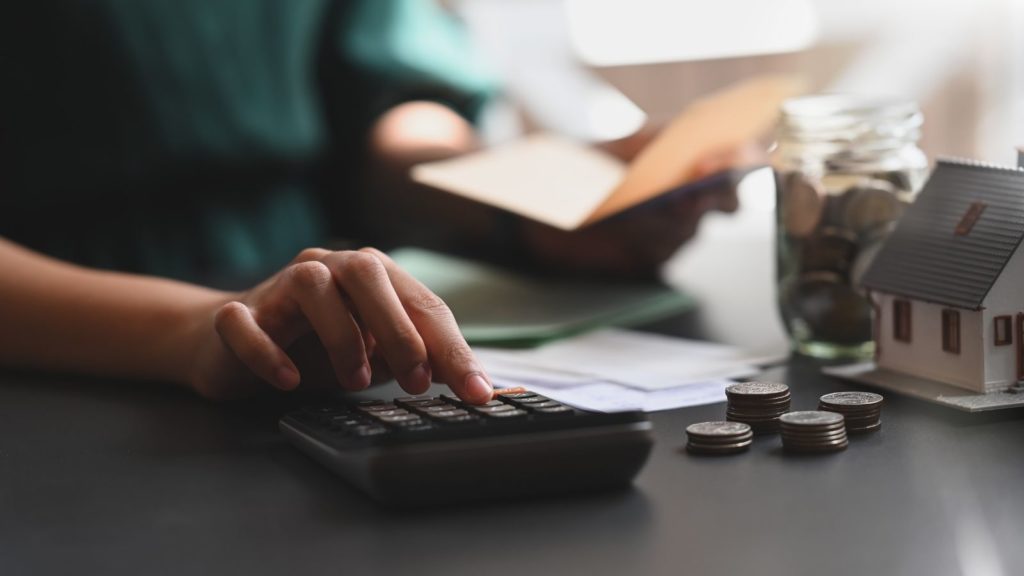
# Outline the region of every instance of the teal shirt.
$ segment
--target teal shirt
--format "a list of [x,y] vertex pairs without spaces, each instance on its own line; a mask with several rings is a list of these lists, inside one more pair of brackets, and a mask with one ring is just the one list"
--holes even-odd
[[471,118],[493,89],[493,81],[472,57],[459,24],[430,0],[48,0],[0,8],[0,69],[6,79],[0,92],[0,234],[47,253],[84,264],[190,279],[260,277],[286,263],[300,248],[324,243],[331,234],[360,237],[358,212],[362,191],[358,188],[366,130],[381,112],[403,101],[421,98],[440,100]]

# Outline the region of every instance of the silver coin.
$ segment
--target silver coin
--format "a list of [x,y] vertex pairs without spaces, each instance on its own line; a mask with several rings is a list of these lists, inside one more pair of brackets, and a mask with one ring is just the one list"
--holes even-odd
[[847,432],[843,429],[831,432],[826,435],[792,435],[782,434],[782,439],[784,443],[789,443],[805,445],[826,444],[843,441],[847,438]]
[[780,416],[788,411],[787,409],[772,409],[758,410],[754,408],[739,409],[735,407],[729,407],[726,412],[729,415],[733,415],[742,418],[748,418],[756,420],[767,419],[776,419]]
[[824,192],[818,184],[797,171],[786,177],[781,195],[781,215],[782,223],[787,233],[791,236],[799,238],[805,237],[811,234],[820,222],[824,206]]
[[847,425],[858,423],[871,422],[879,420],[881,416],[881,412],[877,409],[863,410],[846,410],[822,404],[818,408],[818,410],[838,413],[843,414]]
[[775,396],[784,394],[789,392],[789,387],[781,383],[751,381],[734,384],[726,388],[727,395],[754,396]]
[[873,432],[878,431],[881,427],[881,421],[868,425],[864,426],[848,427],[846,431],[850,434],[859,434]]
[[789,442],[818,443],[836,440],[847,437],[847,430],[844,428],[837,429],[822,433],[795,433],[783,430],[782,435],[783,440]]
[[753,425],[758,424],[765,424],[778,423],[780,414],[772,414],[764,416],[760,416],[748,415],[740,413],[731,412],[727,412],[726,417],[727,421],[742,422]]
[[780,423],[798,426],[814,426],[833,425],[844,422],[844,415],[833,412],[821,411],[798,411],[794,412],[789,412],[780,416]]
[[882,403],[884,399],[883,396],[875,393],[855,391],[845,391],[826,394],[820,397],[819,401],[826,404],[843,407],[848,406],[874,406]]
[[848,447],[849,443],[847,440],[842,442],[827,446],[804,446],[784,445],[785,450],[792,452],[809,453],[821,453],[836,452],[844,450]]
[[745,423],[726,421],[713,421],[691,424],[686,429],[687,434],[704,437],[729,437],[747,434],[751,432],[751,427]]
[[708,446],[690,443],[686,445],[687,451],[697,454],[715,455],[720,454],[731,454],[746,451],[753,442],[749,440],[744,442],[734,444],[717,446]]
[[873,180],[865,185],[848,189],[845,195],[843,215],[845,227],[856,232],[860,232],[882,224],[894,221],[898,218],[903,209],[903,205],[898,198],[895,187],[889,183],[881,180]]
[[783,435],[807,437],[814,436],[822,436],[835,433],[843,432],[845,428],[844,422],[825,425],[805,425],[797,426],[790,424],[782,424],[780,430]]
[[832,272],[803,273],[788,295],[791,307],[806,324],[810,333],[822,340],[842,344],[862,343],[871,339],[872,306],[863,295],[840,275]]
[[838,409],[832,406],[822,405],[819,410],[831,411],[843,414],[847,421],[847,422],[856,421],[866,421],[879,419],[882,411],[877,408],[861,410],[854,410]]
[[780,415],[785,412],[762,415],[753,415],[729,411],[726,415],[726,420],[730,421],[743,422],[750,424],[759,423],[778,423]]
[[745,435],[733,437],[719,438],[712,438],[690,437],[687,439],[689,444],[712,447],[719,446],[727,446],[738,443],[751,442],[754,437],[753,431]]
[[754,401],[749,399],[741,401],[734,397],[730,399],[727,409],[738,412],[745,413],[763,414],[768,413],[779,413],[788,411],[790,404],[790,396],[785,396],[783,400],[778,402],[770,399],[759,401]]
[[789,403],[791,399],[791,395],[788,391],[778,395],[748,395],[732,393],[729,394],[729,400],[730,406],[739,407],[772,407]]
[[841,274],[847,273],[851,268],[859,249],[858,237],[851,232],[841,228],[832,226],[823,228],[813,237],[803,242],[801,253],[801,268],[803,272],[829,271]]

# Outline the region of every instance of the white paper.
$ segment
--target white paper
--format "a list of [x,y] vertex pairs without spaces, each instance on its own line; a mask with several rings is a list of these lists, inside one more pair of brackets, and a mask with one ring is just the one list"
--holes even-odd
[[501,208],[558,228],[569,230],[579,227],[612,194],[626,173],[626,166],[610,155],[583,144],[550,134],[537,134],[487,150],[450,159],[418,165],[413,168],[412,177],[418,182],[465,196],[474,200]]
[[683,386],[653,391],[643,391],[608,382],[596,382],[582,383],[573,387],[548,387],[537,383],[492,377],[494,384],[500,388],[520,386],[558,401],[581,409],[602,412],[615,412],[637,410],[649,412],[716,403],[726,401],[725,388],[734,382],[730,380],[713,380],[698,382],[692,382]]
[[[475,348],[477,357],[492,376],[545,381],[546,386],[571,387],[575,375],[577,382],[604,381],[647,391],[669,389],[693,383],[750,376],[759,372],[741,351],[730,346],[618,329],[603,329],[572,338],[554,342],[535,349],[519,350]],[[556,385],[544,380],[544,374],[552,382],[562,382]]]
[[[561,372],[522,364],[502,359],[488,358],[484,364],[488,374],[492,377],[499,377],[503,379],[517,382],[543,385],[550,388],[568,388],[596,382],[601,382],[602,380],[586,374]],[[477,355],[479,360],[481,356],[478,350]]]

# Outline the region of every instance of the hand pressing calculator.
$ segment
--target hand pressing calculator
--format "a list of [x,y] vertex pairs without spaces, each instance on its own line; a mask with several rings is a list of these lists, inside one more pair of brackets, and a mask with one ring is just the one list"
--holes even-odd
[[598,490],[627,486],[643,466],[653,445],[650,420],[640,411],[608,414],[578,410],[523,389],[497,391],[493,400],[482,406],[469,405],[450,395],[408,397],[316,406],[289,413],[280,420],[280,428],[291,443],[381,503],[404,506],[428,503],[492,499]]

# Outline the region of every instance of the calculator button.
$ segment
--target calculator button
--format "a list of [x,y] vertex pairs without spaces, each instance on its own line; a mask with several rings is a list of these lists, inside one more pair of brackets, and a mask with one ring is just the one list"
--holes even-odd
[[360,437],[369,437],[382,435],[387,433],[388,429],[382,426],[376,425],[364,425],[351,429],[351,433],[355,436]]
[[413,396],[409,397],[405,397],[397,398],[393,401],[399,403],[408,404],[425,401],[433,400],[435,398],[428,396]]
[[494,399],[484,404],[477,406],[478,408],[487,407],[505,406],[507,404],[498,399]]
[[389,416],[378,416],[379,420],[385,423],[394,424],[402,422],[413,421],[417,421],[421,420],[420,416],[406,413],[406,414],[397,415]]
[[526,388],[519,386],[515,387],[497,389],[493,392],[495,396],[503,395],[507,395],[521,393],[530,393]]
[[481,417],[465,413],[464,414],[442,418],[439,421],[445,424],[467,424],[479,421]]
[[508,398],[514,400],[518,400],[526,398],[530,398],[536,396],[536,394],[531,392],[517,392],[501,393],[499,390],[498,394],[503,398]]
[[392,409],[390,410],[384,410],[370,413],[370,415],[379,418],[408,415],[410,414],[407,410],[401,409]]
[[514,401],[520,404],[536,404],[551,401],[547,398],[542,396],[534,395],[533,396],[524,398],[516,399]]
[[569,414],[573,412],[573,409],[567,406],[561,405],[551,407],[539,408],[535,411],[538,413],[545,414]]
[[565,405],[555,401],[548,400],[541,403],[531,404],[526,407],[536,410],[549,408],[561,407]]
[[469,413],[465,410],[459,409],[448,409],[448,410],[429,413],[428,416],[434,418],[445,419],[457,416],[467,415]]
[[434,426],[428,423],[418,423],[403,427],[398,430],[398,431],[406,433],[412,433],[428,431],[434,429]]
[[450,411],[454,409],[454,406],[444,403],[439,403],[441,404],[415,408],[420,412],[430,415],[441,412]]
[[429,421],[425,421],[421,419],[412,419],[410,420],[404,420],[389,422],[394,426],[406,430],[423,430],[433,428],[433,426]]
[[340,415],[332,418],[330,422],[331,426],[353,426],[361,424],[363,422],[361,420],[354,418],[348,415]]
[[475,407],[474,410],[479,413],[488,414],[493,414],[503,412],[513,411],[517,408],[508,404],[500,403],[494,406],[486,405]]
[[487,413],[487,416],[493,418],[510,418],[523,417],[528,414],[526,411],[518,409],[511,409],[513,410],[495,412]]

